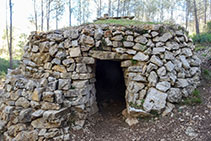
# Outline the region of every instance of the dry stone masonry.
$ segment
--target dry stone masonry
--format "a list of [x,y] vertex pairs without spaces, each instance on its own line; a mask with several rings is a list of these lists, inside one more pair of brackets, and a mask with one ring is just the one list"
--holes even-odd
[[125,97],[126,101],[126,108],[123,112],[127,123],[131,125],[137,123],[137,117],[149,116],[153,110],[159,113],[168,112],[172,104],[180,102],[183,97],[188,97],[198,84],[200,79],[200,59],[193,53],[194,45],[184,29],[177,25],[143,25],[137,26],[103,25],[89,24],[84,26],[75,27],[43,33],[32,33],[29,37],[29,41],[24,49],[24,54],[19,68],[8,72],[3,93],[1,94],[0,117],[0,127],[1,135],[5,140],[12,141],[25,141],[66,140],[70,140],[70,128],[77,130],[82,128],[87,117],[98,111],[96,100],[95,77],[95,65],[97,59],[102,60],[110,60],[121,61],[121,66],[124,72],[124,76],[126,87]]

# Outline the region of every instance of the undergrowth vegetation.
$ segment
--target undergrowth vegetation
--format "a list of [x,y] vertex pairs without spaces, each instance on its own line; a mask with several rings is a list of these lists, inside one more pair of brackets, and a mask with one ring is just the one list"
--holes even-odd
[[[0,79],[2,79],[6,76],[10,63],[9,65],[9,60],[8,60],[1,58],[0,59]],[[13,60],[13,68],[15,68],[19,65],[19,61],[17,60]]]

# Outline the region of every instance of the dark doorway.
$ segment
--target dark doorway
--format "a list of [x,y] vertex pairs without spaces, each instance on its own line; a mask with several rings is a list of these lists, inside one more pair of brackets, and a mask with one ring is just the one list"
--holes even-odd
[[117,61],[97,60],[96,63],[96,85],[95,83],[96,89],[96,96],[99,109],[99,112],[107,114],[106,113],[114,114],[121,113],[122,110],[125,109],[126,105],[125,100],[125,92],[126,88],[124,80],[124,75],[121,66],[121,62]]

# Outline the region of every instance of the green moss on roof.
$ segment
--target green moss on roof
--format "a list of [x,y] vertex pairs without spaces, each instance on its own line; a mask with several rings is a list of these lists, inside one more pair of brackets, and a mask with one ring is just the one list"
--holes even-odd
[[143,22],[135,20],[120,19],[109,19],[105,20],[98,20],[93,23],[98,24],[110,24],[125,25],[123,26],[130,25],[136,25],[151,24],[159,24],[161,23],[149,22]]

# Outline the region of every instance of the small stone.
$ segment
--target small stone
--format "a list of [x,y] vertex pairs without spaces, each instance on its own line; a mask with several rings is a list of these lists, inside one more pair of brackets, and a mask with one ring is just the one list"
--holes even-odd
[[113,37],[112,40],[118,41],[122,41],[123,40],[123,36],[121,35],[117,35]]
[[185,132],[185,134],[191,137],[197,137],[198,135],[194,130],[192,127],[188,127]]
[[176,87],[182,87],[183,88],[188,86],[189,84],[187,80],[185,79],[177,79],[176,85],[178,86]]
[[99,29],[95,30],[94,38],[97,40],[100,40],[102,38],[103,34],[103,30],[101,28],[97,28]]
[[56,90],[58,91],[54,91],[55,95],[56,102],[59,104],[63,103],[64,99],[63,96],[63,92],[60,90]]
[[21,122],[26,123],[27,122],[31,122],[32,116],[32,112],[33,112],[31,108],[27,108],[29,109],[23,109],[20,113],[18,118],[20,123]]
[[153,70],[157,70],[158,67],[154,64],[153,63],[149,63],[149,65],[147,67],[147,72],[151,72]]
[[151,33],[152,37],[156,37],[159,33],[154,31],[152,32]]
[[71,85],[71,81],[68,79],[59,79],[59,83],[58,88],[60,90],[66,90],[70,89]]
[[171,61],[168,61],[165,65],[167,70],[170,72],[174,70],[175,66]]
[[163,66],[157,70],[158,77],[159,76],[165,76],[166,74],[166,68]]
[[190,65],[186,59],[186,57],[182,55],[181,54],[180,59],[181,61],[183,66],[185,69],[189,69],[190,67]]
[[137,124],[139,121],[138,122],[137,118],[130,118],[132,117],[128,118],[124,121],[130,126]]
[[43,129],[57,128],[61,126],[60,125],[59,123],[50,123],[43,119],[44,118],[38,118],[40,119],[33,120],[31,123],[31,124],[34,128]]
[[59,64],[61,64],[61,60],[57,58],[55,58],[50,62],[53,64],[61,65]]
[[105,42],[107,46],[112,46],[113,45],[110,39],[109,38],[105,38]]
[[171,86],[171,84],[169,82],[165,81],[157,83],[156,88],[161,91],[166,92]]
[[58,104],[47,102],[42,102],[41,105],[42,105],[41,109],[44,110],[59,110],[60,109],[60,105]]
[[160,38],[161,43],[162,42],[166,42],[167,41],[173,37],[171,33],[167,32],[168,33],[164,33]]
[[34,101],[38,101],[38,103],[41,99],[42,93],[44,90],[43,88],[36,88],[32,94],[32,100]]
[[133,46],[133,49],[140,51],[142,51],[142,52],[146,50],[147,47],[144,45],[137,43]]
[[160,59],[160,58],[154,55],[153,55],[150,60],[151,62],[159,66],[162,66],[163,64],[163,63]]
[[158,48],[153,48],[152,54],[159,54],[165,52],[165,48],[161,47],[156,47]]
[[144,54],[145,53],[138,52],[133,58],[134,60],[143,61],[147,61],[149,58],[149,56]]
[[149,88],[146,98],[144,102],[143,107],[145,111],[150,112],[152,110],[160,111],[164,108],[165,108],[166,101],[167,95],[166,93],[161,92],[154,88]]
[[142,76],[142,74],[138,73],[129,73],[127,74],[129,79],[135,81],[147,82],[146,81],[146,77]]
[[43,92],[43,96],[42,97],[43,101],[50,102],[54,102],[54,93],[52,92]]
[[41,110],[38,110],[32,113],[32,118],[38,118],[42,116],[44,112],[44,111],[40,109]]
[[52,57],[53,56],[55,55],[58,50],[57,46],[52,46],[51,48],[50,46],[49,53]]
[[143,44],[146,44],[148,41],[146,37],[142,36],[139,36],[135,38],[135,42]]
[[157,74],[153,71],[151,71],[149,76],[148,77],[149,85],[151,86],[155,86],[158,80],[158,78]]
[[182,94],[180,89],[178,88],[170,88],[168,92],[167,91],[168,95],[168,101],[173,102],[171,103],[175,103],[176,101],[176,103],[180,102],[182,98]]
[[76,66],[76,72],[83,73],[87,72],[87,69],[86,64],[78,63]]
[[69,51],[70,57],[77,57],[81,56],[81,52],[80,47],[75,47],[77,48],[70,48]]
[[169,114],[175,107],[176,106],[168,102],[167,102],[166,106],[167,105],[165,109],[162,114],[163,117]]
[[186,55],[184,56],[189,57],[193,55],[192,50],[189,48],[184,48],[181,50],[181,54]]
[[32,52],[36,52],[35,53],[39,51],[39,47],[35,45],[33,45],[32,50]]
[[125,41],[123,42],[123,46],[127,48],[135,46],[134,45],[134,43],[133,42]]
[[22,106],[20,107],[28,108],[30,106],[30,102],[25,98],[24,97],[20,97],[15,103],[16,106]]
[[63,73],[67,73],[67,71],[64,66],[60,65],[55,65],[52,69],[52,70],[57,71]]

